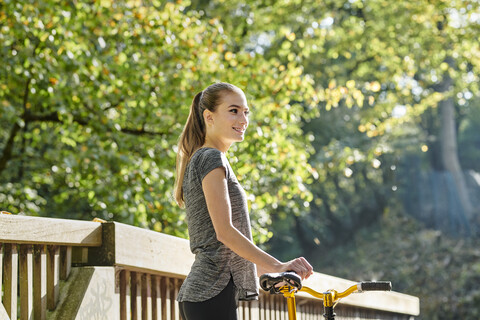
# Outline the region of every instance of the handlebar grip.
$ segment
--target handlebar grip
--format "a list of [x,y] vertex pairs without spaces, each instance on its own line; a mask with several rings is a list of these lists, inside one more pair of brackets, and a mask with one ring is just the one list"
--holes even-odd
[[360,290],[363,291],[391,291],[392,287],[391,282],[389,281],[366,281],[360,283]]
[[283,282],[287,285],[297,288],[299,291],[302,287],[301,278],[296,273],[292,272],[284,272],[280,273],[273,273],[263,274],[259,279],[260,285],[262,289],[271,293],[279,293],[280,287],[275,287]]

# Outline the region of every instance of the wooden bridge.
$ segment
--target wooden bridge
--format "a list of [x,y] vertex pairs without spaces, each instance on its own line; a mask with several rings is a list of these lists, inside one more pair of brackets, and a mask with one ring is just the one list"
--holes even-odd
[[[187,240],[115,222],[93,222],[0,214],[0,267],[1,290],[0,319],[82,319],[86,320],[99,319],[179,319],[178,305],[175,299],[181,284],[188,272],[193,261]],[[353,295],[342,300],[336,308],[337,319],[412,319],[419,314],[419,298],[394,292],[382,293],[369,292],[363,294]],[[241,302],[238,309],[239,319],[258,319],[265,320],[288,319],[285,302],[282,296],[267,295],[262,293],[259,301]],[[297,300],[298,319],[322,319],[323,308],[320,300],[299,294]],[[354,283],[350,281],[317,273],[305,281],[305,285],[318,290],[336,289],[343,290]]]

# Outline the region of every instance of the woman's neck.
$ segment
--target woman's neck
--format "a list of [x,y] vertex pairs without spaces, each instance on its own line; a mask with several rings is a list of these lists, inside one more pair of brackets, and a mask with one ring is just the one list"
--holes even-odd
[[232,144],[227,144],[229,145],[219,142],[221,141],[213,141],[209,139],[208,140],[206,137],[205,142],[202,147],[205,148],[213,148],[217,149],[223,153],[226,153],[230,147],[231,145]]

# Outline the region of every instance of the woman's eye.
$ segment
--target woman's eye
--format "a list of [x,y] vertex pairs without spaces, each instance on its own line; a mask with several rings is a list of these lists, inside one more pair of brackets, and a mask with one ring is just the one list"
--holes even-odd
[[236,109],[231,109],[230,111],[235,114],[239,113],[238,112],[238,110]]

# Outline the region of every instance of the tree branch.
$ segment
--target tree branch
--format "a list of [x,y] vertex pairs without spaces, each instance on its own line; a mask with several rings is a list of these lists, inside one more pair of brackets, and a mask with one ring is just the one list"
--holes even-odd
[[16,121],[10,132],[9,137],[5,146],[3,150],[2,155],[0,159],[0,175],[6,167],[7,163],[11,159],[12,155],[14,140],[17,134],[21,128],[19,124]]
[[[21,129],[21,126],[16,122],[10,131],[9,137],[2,152],[0,159],[0,175],[6,167],[7,164],[12,157],[13,148],[14,144],[14,140],[18,133]],[[64,121],[60,119],[58,112],[54,112],[47,114],[33,114],[27,111],[20,118],[27,124],[31,122],[46,122],[63,123]],[[143,125],[141,129],[121,128],[119,131],[123,133],[138,136],[144,135],[157,136],[162,136],[170,133],[168,130],[164,131],[153,131],[145,130]],[[87,127],[90,121],[75,116],[73,121],[79,124]],[[107,127],[106,128],[107,131],[111,132],[118,131]]]
[[[64,122],[59,116],[58,112],[53,112],[48,114],[37,114],[25,113],[23,117],[22,117],[25,122],[51,122],[62,123]],[[142,125],[142,129],[122,128],[118,131],[128,134],[140,136],[138,135],[145,135],[160,136],[165,135],[169,133],[169,131],[153,131],[145,130]],[[74,117],[73,121],[79,124],[84,126],[88,126],[91,121],[86,120],[79,117]],[[106,126],[107,131],[113,132],[117,130],[112,130]]]
[[[14,142],[15,138],[22,127],[16,122],[15,122],[10,132],[9,137],[5,146],[3,150],[2,155],[0,159],[0,175],[6,167],[7,164],[12,157]],[[31,81],[31,77],[29,77],[26,82],[24,91],[23,100],[23,105],[22,105],[24,112],[26,112],[29,92],[29,88]],[[39,46],[37,45],[35,48]]]

